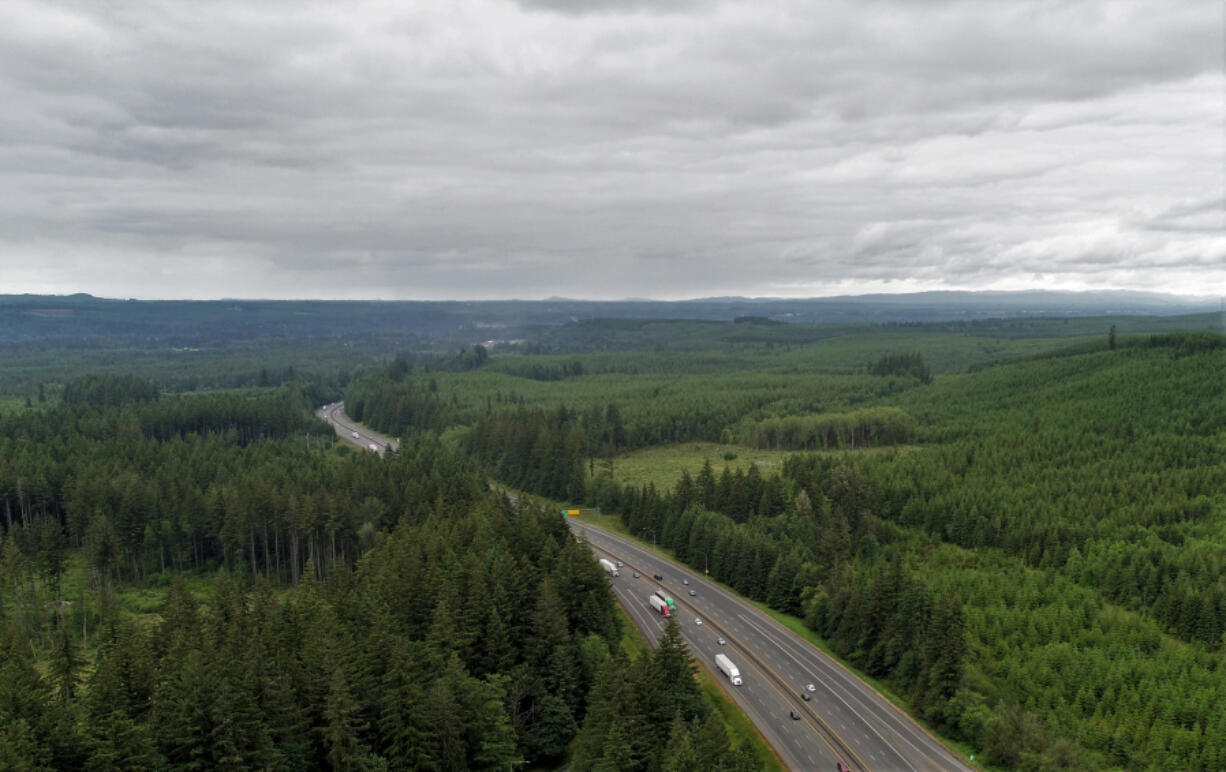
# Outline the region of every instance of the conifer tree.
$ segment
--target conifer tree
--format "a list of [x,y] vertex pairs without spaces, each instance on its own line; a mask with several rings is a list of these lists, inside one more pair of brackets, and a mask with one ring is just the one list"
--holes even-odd
[[359,707],[350,691],[343,669],[338,666],[333,671],[324,716],[327,722],[323,730],[323,739],[327,760],[333,770],[363,770],[367,768],[369,750],[359,736],[364,727],[359,715]]
[[680,710],[683,720],[706,716],[707,708],[700,694],[695,677],[695,666],[688,652],[688,647],[681,636],[675,617],[670,619],[661,635],[658,648],[651,654],[651,690],[655,697],[648,702],[648,723],[662,728],[668,726],[674,713]]
[[709,766],[699,766],[699,755],[695,750],[691,739],[692,735],[690,728],[681,719],[680,712],[677,712],[670,727],[668,741],[660,762],[661,770],[680,770],[713,769]]
[[57,697],[63,709],[69,709],[76,696],[81,679],[81,673],[84,663],[81,657],[75,640],[65,625],[61,626],[56,633],[49,664],[52,683]]
[[430,687],[427,694],[427,704],[434,749],[432,754],[437,761],[438,768],[447,772],[463,770],[467,768],[467,752],[465,742],[463,720],[454,690],[447,679],[439,678]]
[[712,712],[706,718],[697,728],[692,739],[693,750],[697,758],[698,768],[705,769],[718,769],[729,755],[731,750],[730,742],[722,719],[718,713]]
[[9,770],[13,772],[53,772],[51,750],[40,743],[25,717],[0,721],[0,769]]
[[204,656],[198,649],[188,650],[180,662],[165,662],[163,666],[167,670],[155,693],[152,724],[159,750],[171,764],[185,770],[204,770],[211,766],[212,758],[208,744],[209,737],[213,730],[212,705],[214,691]]
[[383,755],[393,769],[430,769],[436,762],[426,701],[426,691],[423,685],[425,674],[420,664],[425,659],[417,649],[421,647],[420,642],[396,647],[380,685],[383,696],[378,724],[384,742]]
[[157,769],[160,765],[154,742],[144,724],[135,722],[120,710],[113,710],[94,720],[91,724],[90,756],[85,768],[91,772],[109,772],[113,770],[131,770],[135,772]]

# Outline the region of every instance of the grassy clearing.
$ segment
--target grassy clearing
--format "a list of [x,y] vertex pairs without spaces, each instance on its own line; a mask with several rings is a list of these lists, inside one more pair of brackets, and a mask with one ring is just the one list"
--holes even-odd
[[[143,586],[124,585],[117,592],[117,603],[120,619],[135,619],[147,622],[161,621],[160,612],[170,585],[170,576],[158,574],[148,578]],[[207,605],[213,596],[213,575],[202,575],[182,574],[189,593],[198,604]]]
[[[752,466],[756,466],[763,477],[769,478],[778,474],[786,458],[800,452],[815,452],[827,455],[884,453],[902,450],[914,450],[916,446],[893,446],[852,450],[813,451],[761,450],[743,445],[706,442],[689,442],[678,444],[656,446],[633,452],[616,459],[614,465],[614,479],[621,485],[631,485],[638,487],[651,483],[659,490],[671,490],[686,470],[695,478],[708,460],[718,477],[725,469],[747,471]],[[604,470],[599,463],[596,468],[597,475]],[[730,453],[734,458],[726,458]]]
[[[671,489],[685,470],[695,477],[701,471],[705,462],[709,460],[717,476],[725,469],[746,471],[755,464],[764,477],[774,476],[782,466],[783,459],[790,455],[790,451],[757,450],[743,445],[729,445],[707,442],[686,443],[651,447],[616,458],[614,465],[614,478],[619,484],[640,486],[652,483],[659,489]],[[597,474],[603,470],[597,464]],[[727,455],[735,456],[728,460]]]

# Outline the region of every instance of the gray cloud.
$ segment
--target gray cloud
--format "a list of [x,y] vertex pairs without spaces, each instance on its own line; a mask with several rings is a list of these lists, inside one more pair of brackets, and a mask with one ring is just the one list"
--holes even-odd
[[450,4],[216,2],[13,2],[0,51],[0,292],[89,292],[118,296],[407,297],[801,295],[942,288],[1111,287],[1202,292],[1226,285],[1226,231],[1223,214],[1222,8],[1215,2],[834,2],[622,4],[471,0]]

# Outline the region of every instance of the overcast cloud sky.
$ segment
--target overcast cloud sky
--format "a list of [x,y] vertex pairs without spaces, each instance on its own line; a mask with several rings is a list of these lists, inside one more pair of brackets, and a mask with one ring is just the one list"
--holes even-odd
[[1223,74],[1223,4],[1218,0],[1132,2],[1033,0],[872,0],[720,3],[697,0],[429,0],[401,2],[7,0],[0,37],[0,293],[87,293],[115,297],[406,298],[804,296],[941,289],[1116,288],[1220,295],[1226,287],[1226,78]]

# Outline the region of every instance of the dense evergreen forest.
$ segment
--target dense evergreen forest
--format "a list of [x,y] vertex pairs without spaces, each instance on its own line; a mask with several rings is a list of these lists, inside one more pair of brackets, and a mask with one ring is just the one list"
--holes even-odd
[[[387,431],[440,433],[507,485],[621,514],[629,528],[750,597],[801,618],[854,666],[883,680],[933,727],[982,751],[990,762],[1005,768],[1153,768],[1226,769],[1226,572],[1226,472],[1222,428],[1226,423],[1226,348],[1220,334],[1188,333],[1118,336],[1104,328],[1099,339],[1023,353],[1015,364],[995,364],[997,353],[984,350],[963,374],[929,370],[926,355],[948,345],[943,338],[889,356],[862,351],[860,373],[848,371],[837,354],[826,371],[796,367],[805,355],[783,347],[714,355],[742,366],[711,370],[701,354],[643,357],[644,371],[634,372],[628,354],[492,361],[479,369],[445,376],[406,369],[357,380],[346,390],[356,415]],[[612,471],[628,451],[697,439],[818,451],[794,455],[774,469],[720,470],[717,462],[665,489],[616,483]]]
[[[555,765],[578,736],[572,763],[580,769],[658,770],[671,757],[708,769],[755,770],[759,765],[747,748],[734,747],[694,681],[689,657],[675,630],[656,651],[630,662],[618,646],[622,631],[603,572],[553,509],[514,505],[489,490],[484,472],[473,459],[424,434],[385,459],[335,446],[332,430],[309,412],[326,398],[305,381],[253,393],[173,396],[135,378],[89,377],[67,384],[62,401],[51,408],[0,417],[0,769],[337,769],[510,770],[524,763]],[[117,599],[132,587],[164,588],[155,614],[124,614]],[[651,710],[632,719],[620,709],[630,696]]]
[[[732,321],[595,321],[549,329],[515,349],[565,352],[525,356],[471,344],[395,351],[295,343],[278,353],[270,341],[229,352],[108,354],[99,375],[68,378],[88,360],[42,365],[30,347],[4,382],[26,384],[0,411],[0,768],[506,769],[568,761],[575,769],[756,769],[748,747],[731,748],[722,723],[696,689],[687,654],[674,629],[652,654],[628,656],[610,593],[588,550],[572,540],[554,508],[510,503],[490,491],[488,480],[619,514],[630,529],[751,598],[801,619],[850,664],[879,679],[934,729],[965,742],[998,768],[1226,768],[1226,455],[1226,351],[1221,334],[1203,332],[1206,320],[1111,319],[955,321],[848,327],[780,324],[752,313]],[[728,450],[662,486],[625,480],[618,472],[638,451],[699,440]],[[387,459],[341,447],[310,410],[343,395],[349,414],[404,441]],[[750,448],[777,454],[769,464],[721,465]],[[248,391],[199,392],[198,388],[243,385]],[[149,595],[138,614],[128,598]]]

